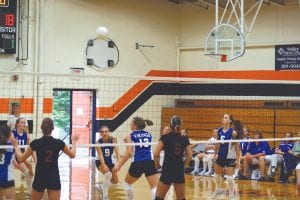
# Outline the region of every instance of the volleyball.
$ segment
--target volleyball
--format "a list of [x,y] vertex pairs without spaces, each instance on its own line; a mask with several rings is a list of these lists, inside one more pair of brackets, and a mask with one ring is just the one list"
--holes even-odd
[[97,28],[96,32],[97,38],[103,38],[107,37],[108,33],[108,29],[106,27],[102,26],[101,26]]

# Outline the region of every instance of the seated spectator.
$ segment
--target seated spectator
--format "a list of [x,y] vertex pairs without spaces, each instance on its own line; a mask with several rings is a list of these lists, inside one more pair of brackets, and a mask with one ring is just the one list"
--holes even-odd
[[[199,173],[199,175],[202,176],[208,176],[212,175],[213,171],[212,166],[213,159],[214,157],[215,145],[214,141],[216,140],[218,133],[218,129],[213,129],[212,137],[208,140],[209,142],[206,146],[205,148],[205,152],[203,153],[197,154],[194,159],[195,160],[194,169],[191,173],[193,175],[197,175]],[[203,169],[200,173],[199,172],[199,166],[201,159],[203,162]],[[207,170],[208,167],[208,172]]]
[[[272,156],[272,152],[268,143],[268,142],[263,141],[261,142],[250,142],[249,147],[244,160],[243,165],[244,170],[243,171],[243,175],[239,178],[242,180],[248,179],[249,175],[249,165],[254,165],[258,164],[261,172],[261,177],[257,180],[260,181],[265,181],[266,179],[266,165],[267,163],[271,163]],[[263,137],[262,133],[258,130],[257,130],[255,131],[254,132],[254,139],[262,139]]]
[[[275,149],[275,153],[284,160],[283,161],[281,164],[281,167],[279,181],[281,183],[288,183],[288,179],[289,177],[292,173],[296,166],[297,157],[293,154],[292,150],[294,146],[294,141],[284,141],[280,143],[279,148]],[[286,138],[293,137],[292,133],[288,132],[284,134]]]
[[[238,171],[239,172],[235,172],[235,176],[237,176],[240,171],[243,171],[243,167],[242,165],[244,161],[245,157],[246,159],[246,154],[248,150],[249,144],[249,142],[241,142],[240,144],[241,154],[240,161],[240,165]],[[247,140],[250,139],[249,131],[250,130],[246,127],[243,128],[243,133],[242,138],[243,140]]]

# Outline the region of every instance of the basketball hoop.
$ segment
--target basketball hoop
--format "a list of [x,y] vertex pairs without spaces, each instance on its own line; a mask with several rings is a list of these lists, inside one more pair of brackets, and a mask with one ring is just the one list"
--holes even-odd
[[210,53],[212,54],[206,53],[208,54],[203,54],[205,55],[213,58],[218,61],[223,62],[227,62],[227,55],[225,54],[216,54]]

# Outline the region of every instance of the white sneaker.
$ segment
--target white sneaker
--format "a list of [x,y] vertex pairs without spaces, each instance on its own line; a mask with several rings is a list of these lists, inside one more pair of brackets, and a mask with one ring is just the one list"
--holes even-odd
[[239,176],[235,174],[233,175],[233,179],[238,179]]
[[201,171],[199,174],[199,176],[204,176],[205,172],[206,171]]
[[205,173],[204,176],[211,176],[211,172],[209,171]]
[[198,170],[193,170],[191,173],[191,175],[198,175]]
[[228,175],[224,175],[224,178],[227,179],[228,177]]
[[214,178],[215,177],[215,173],[214,173],[210,176]]

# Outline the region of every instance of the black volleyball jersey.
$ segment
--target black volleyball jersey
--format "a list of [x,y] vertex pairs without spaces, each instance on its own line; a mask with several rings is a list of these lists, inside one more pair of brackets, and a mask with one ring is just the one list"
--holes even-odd
[[[58,178],[59,176],[58,161],[59,156],[59,152],[64,149],[65,145],[65,144],[62,140],[56,139],[51,136],[43,136],[42,138],[34,140],[31,142],[30,146],[35,152],[36,150],[37,157],[37,161],[35,173],[35,178],[41,178],[45,177],[50,178]],[[47,180],[46,178],[45,183]]]
[[184,165],[183,158],[186,148],[190,143],[188,139],[188,137],[182,136],[181,135],[174,132],[169,132],[171,133],[163,135],[160,139],[164,145],[164,148],[163,148],[165,152],[163,165],[162,169],[162,173],[168,173],[173,174],[180,173],[184,173]]

